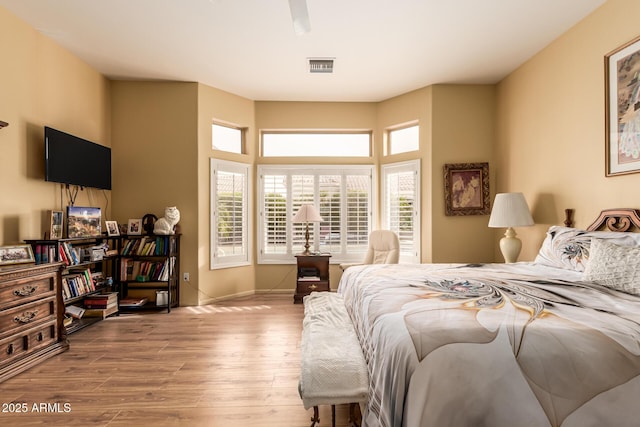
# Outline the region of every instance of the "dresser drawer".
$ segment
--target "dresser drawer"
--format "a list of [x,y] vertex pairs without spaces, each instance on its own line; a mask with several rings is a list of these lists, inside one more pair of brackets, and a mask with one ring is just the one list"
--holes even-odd
[[297,281],[297,292],[299,293],[308,294],[314,291],[329,291],[329,285],[328,281]]
[[45,297],[55,295],[56,290],[55,276],[48,275],[42,277],[30,278],[29,280],[21,279],[15,280],[4,283],[0,289],[0,309],[13,306]]
[[0,366],[2,366],[36,351],[49,345],[57,341],[56,326],[56,321],[54,320],[37,326],[37,327],[29,329],[16,336],[10,337],[0,341]]
[[0,340],[10,335],[23,332],[31,328],[36,324],[49,320],[56,321],[56,297],[52,296],[47,298],[7,309],[0,312]]

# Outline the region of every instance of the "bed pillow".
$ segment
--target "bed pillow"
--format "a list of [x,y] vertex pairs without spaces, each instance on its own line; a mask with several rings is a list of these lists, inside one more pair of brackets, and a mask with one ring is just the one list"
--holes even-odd
[[618,245],[599,239],[592,239],[590,246],[590,253],[589,260],[585,268],[583,275],[583,280],[593,281],[607,287],[636,295],[640,295],[640,247],[631,247]]
[[597,231],[588,231],[574,228],[559,226],[551,226],[549,229],[537,256],[534,262],[546,265],[580,272],[584,271],[586,265],[589,258],[589,250],[592,238],[601,239],[624,246],[633,247],[640,247],[640,233]]

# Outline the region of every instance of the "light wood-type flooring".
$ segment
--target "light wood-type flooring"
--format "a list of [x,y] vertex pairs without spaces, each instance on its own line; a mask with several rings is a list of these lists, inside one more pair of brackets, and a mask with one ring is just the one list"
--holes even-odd
[[[124,314],[101,321],[70,336],[70,350],[0,384],[0,425],[25,427],[35,425],[58,426],[178,426],[247,427],[254,426],[287,427],[309,426],[312,411],[303,408],[298,392],[301,327],[303,305],[294,305],[292,296],[287,294],[269,294],[240,298],[202,307],[180,307],[168,313]],[[336,412],[337,426],[348,426],[348,406],[338,406]],[[320,426],[331,426],[331,407],[320,407]]]

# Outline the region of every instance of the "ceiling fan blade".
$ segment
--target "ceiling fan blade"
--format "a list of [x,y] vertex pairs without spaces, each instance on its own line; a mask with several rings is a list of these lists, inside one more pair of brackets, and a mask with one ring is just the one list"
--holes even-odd
[[295,33],[301,35],[308,33],[311,29],[307,6],[306,0],[289,0],[289,4]]

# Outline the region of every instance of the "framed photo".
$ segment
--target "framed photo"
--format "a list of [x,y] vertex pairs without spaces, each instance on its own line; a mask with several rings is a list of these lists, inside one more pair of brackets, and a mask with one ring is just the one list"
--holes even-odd
[[470,163],[444,164],[445,202],[445,215],[450,216],[477,215],[490,215],[489,165],[486,163]]
[[119,228],[117,221],[105,221],[106,226],[107,230],[107,235],[110,236],[118,236],[120,235]]
[[0,266],[5,265],[27,263],[35,262],[35,260],[31,245],[25,244],[26,245],[4,246],[0,247]]
[[92,237],[101,235],[101,208],[91,207],[83,207],[69,206],[67,209],[67,238]]
[[49,239],[59,239],[63,237],[63,211],[52,210],[48,212],[49,214]]
[[128,227],[127,234],[132,235],[141,235],[142,233],[142,220],[140,219],[129,219],[128,223]]
[[605,106],[606,116],[605,121],[606,137],[605,152],[606,176],[610,176],[640,172],[640,37],[639,37],[614,50],[605,56],[605,77],[606,95]]

